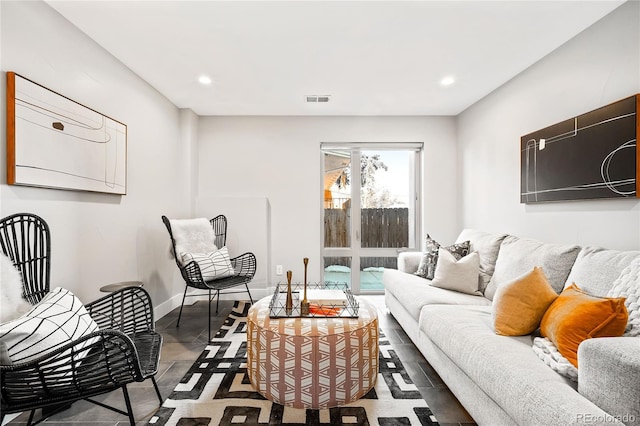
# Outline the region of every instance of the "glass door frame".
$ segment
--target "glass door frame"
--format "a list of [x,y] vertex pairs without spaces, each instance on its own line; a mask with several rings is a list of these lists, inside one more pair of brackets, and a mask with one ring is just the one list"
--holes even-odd
[[[409,233],[408,237],[409,247],[397,248],[361,248],[361,184],[361,172],[360,167],[352,167],[350,191],[351,201],[351,216],[350,247],[325,247],[324,234],[324,210],[325,206],[324,199],[321,205],[320,223],[321,235],[321,257],[323,266],[325,257],[347,257],[351,258],[350,286],[354,294],[380,294],[385,291],[360,291],[360,257],[395,257],[402,251],[419,249],[421,230],[421,219],[422,215],[421,206],[421,190],[423,155],[423,142],[407,143],[337,143],[321,143],[321,171],[325,171],[324,154],[328,151],[351,151],[351,164],[360,164],[361,155],[363,151],[408,151],[413,153],[413,158],[411,162],[409,194],[413,194],[410,200],[414,204],[409,206]],[[323,181],[321,178],[321,187],[319,191],[322,197],[324,193]],[[321,277],[324,282],[324,267],[321,267]]]

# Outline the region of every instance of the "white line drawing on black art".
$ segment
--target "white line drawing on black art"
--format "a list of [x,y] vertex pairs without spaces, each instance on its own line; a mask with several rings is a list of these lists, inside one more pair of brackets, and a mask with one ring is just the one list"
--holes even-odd
[[[636,191],[635,190],[625,191],[618,189],[615,184],[618,181],[612,181],[609,176],[610,167],[611,161],[617,153],[624,149],[633,149],[635,154],[636,143],[636,139],[633,139],[624,143],[614,150],[609,153],[602,162],[601,167],[601,175],[605,184],[609,189],[615,193],[623,196],[627,196],[634,195]],[[628,183],[635,183],[635,179],[627,179]]]
[[[582,127],[578,126],[578,117],[574,117],[574,128],[570,131],[539,140],[533,139],[528,140],[523,149],[525,157],[525,187],[520,196],[526,197],[526,201],[539,201],[538,194],[567,191],[581,191],[605,188],[621,196],[632,196],[636,193],[635,188],[636,178],[612,180],[610,176],[610,167],[612,161],[623,149],[636,149],[636,139],[632,139],[623,143],[615,149],[610,152],[601,160],[600,173],[603,182],[595,182],[558,188],[538,189],[537,168],[537,153],[551,144],[575,137],[582,131],[601,125],[613,122],[622,119],[635,116],[636,112],[625,114],[610,118]],[[544,140],[544,146],[539,142]]]

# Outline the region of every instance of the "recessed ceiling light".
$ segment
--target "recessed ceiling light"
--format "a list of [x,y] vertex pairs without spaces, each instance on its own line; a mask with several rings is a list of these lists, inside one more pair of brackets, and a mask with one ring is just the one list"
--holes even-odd
[[440,82],[441,85],[444,86],[448,86],[452,85],[455,81],[455,78],[452,76],[445,76]]
[[212,83],[212,79],[209,77],[205,75],[203,75],[198,78],[198,80],[199,82],[204,85],[209,85]]

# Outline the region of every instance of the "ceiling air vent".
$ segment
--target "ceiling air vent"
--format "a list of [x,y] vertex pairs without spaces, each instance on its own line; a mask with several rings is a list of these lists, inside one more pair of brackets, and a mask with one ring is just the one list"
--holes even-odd
[[329,102],[330,99],[330,95],[307,95],[305,98],[307,103],[324,103]]

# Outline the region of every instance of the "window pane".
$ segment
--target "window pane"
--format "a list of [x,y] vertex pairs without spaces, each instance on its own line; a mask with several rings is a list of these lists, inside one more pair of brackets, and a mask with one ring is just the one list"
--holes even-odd
[[360,290],[365,292],[372,291],[377,291],[384,290],[384,286],[382,280],[383,270],[384,268],[393,269],[397,269],[397,257],[361,257],[360,260]]
[[351,257],[324,257],[324,282],[328,284],[345,284],[351,289]]
[[370,248],[400,248],[409,246],[409,206],[410,180],[409,176],[411,153],[406,151],[364,151],[361,158],[361,247]]
[[351,243],[351,190],[348,171],[351,161],[350,152],[346,151],[333,151],[324,153],[324,247],[350,247]]

